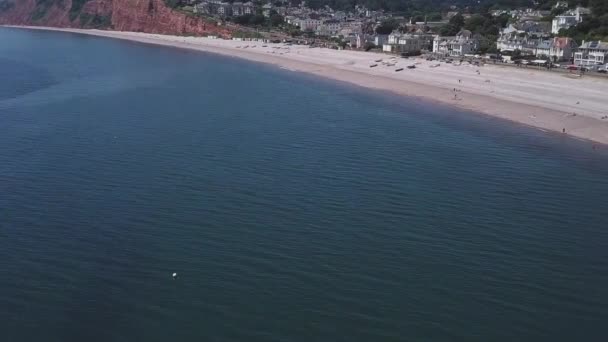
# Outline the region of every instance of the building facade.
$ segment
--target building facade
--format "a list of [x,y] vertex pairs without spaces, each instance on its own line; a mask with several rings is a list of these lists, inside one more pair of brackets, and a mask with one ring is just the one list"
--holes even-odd
[[574,54],[574,64],[581,66],[594,66],[601,65],[605,64],[608,60],[608,42],[596,41],[590,41],[586,42],[584,41]]
[[437,36],[433,41],[433,53],[444,56],[449,56],[456,57],[474,53],[479,50],[480,40],[473,36],[471,32],[467,30],[462,30],[454,37],[445,37]]
[[301,19],[297,21],[296,22],[301,31],[312,31],[312,32],[316,31],[318,27],[322,24],[322,21],[317,19],[305,18],[306,19]]
[[578,24],[578,21],[576,17],[571,15],[561,15],[555,17],[552,22],[552,26],[551,33],[556,34],[558,34],[561,29],[567,29]]

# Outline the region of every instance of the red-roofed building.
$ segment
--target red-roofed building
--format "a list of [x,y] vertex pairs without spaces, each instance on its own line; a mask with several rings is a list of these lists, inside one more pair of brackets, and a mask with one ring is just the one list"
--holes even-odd
[[565,37],[555,37],[552,42],[550,50],[550,54],[551,58],[555,61],[570,61],[577,46],[573,39]]

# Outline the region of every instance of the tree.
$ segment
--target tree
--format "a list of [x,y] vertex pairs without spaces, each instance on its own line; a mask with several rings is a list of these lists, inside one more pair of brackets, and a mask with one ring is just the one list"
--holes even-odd
[[389,34],[398,27],[398,23],[394,20],[386,20],[381,23],[375,30],[377,34]]
[[370,51],[372,49],[376,48],[376,45],[374,43],[370,42],[366,42],[364,45],[364,50],[366,51]]
[[449,23],[441,27],[439,31],[440,35],[445,36],[453,36],[457,34],[465,24],[464,19],[464,17],[459,13],[449,19]]
[[284,17],[280,15],[275,11],[272,11],[269,17],[269,21],[270,25],[271,26],[275,27],[280,26],[284,23]]
[[459,31],[464,25],[465,23],[465,20],[461,13],[459,13],[450,18],[449,23],[451,25],[458,28]]
[[450,24],[446,24],[439,29],[439,32],[441,36],[455,36],[460,30],[460,28]]
[[513,60],[517,59],[521,59],[522,58],[522,54],[521,50],[517,49],[515,49],[512,54],[512,58]]
[[252,26],[260,25],[264,24],[264,23],[266,19],[264,15],[260,14],[254,14],[256,15],[252,15],[249,19],[249,25],[254,25]]
[[608,13],[608,1],[604,0],[589,0],[589,6],[591,7],[592,13],[596,16],[601,16],[604,14]]

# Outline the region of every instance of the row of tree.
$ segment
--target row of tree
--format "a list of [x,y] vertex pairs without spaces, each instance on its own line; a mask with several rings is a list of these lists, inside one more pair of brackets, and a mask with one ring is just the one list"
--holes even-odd
[[591,11],[591,15],[583,20],[584,21],[577,25],[566,30],[561,30],[559,33],[560,36],[565,36],[573,38],[580,44],[584,40],[608,40],[608,0],[581,0],[581,4],[589,7]]
[[227,19],[234,22],[234,23],[246,26],[255,26],[278,27],[284,25],[284,17],[280,15],[274,10],[270,12],[268,18],[259,12],[255,14],[247,14],[239,16],[229,18]]

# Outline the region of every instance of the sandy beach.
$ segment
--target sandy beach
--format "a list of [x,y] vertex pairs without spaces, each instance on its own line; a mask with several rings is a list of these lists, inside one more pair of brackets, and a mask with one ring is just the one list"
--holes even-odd
[[[568,135],[608,145],[608,119],[601,119],[608,115],[608,79],[593,77],[579,77],[565,73],[547,72],[530,68],[516,68],[497,65],[474,66],[466,64],[458,65],[427,61],[421,58],[404,59],[384,54],[346,50],[342,51],[304,46],[227,40],[198,37],[187,37],[128,32],[30,27],[25,28],[71,32],[203,51],[236,57],[275,65],[285,69],[313,74],[370,88],[387,91],[401,95],[417,97],[478,112],[546,130],[562,133],[563,129]],[[416,69],[406,68],[414,64]]]

